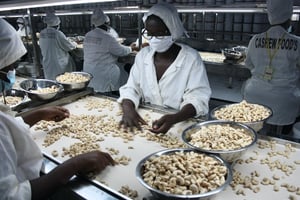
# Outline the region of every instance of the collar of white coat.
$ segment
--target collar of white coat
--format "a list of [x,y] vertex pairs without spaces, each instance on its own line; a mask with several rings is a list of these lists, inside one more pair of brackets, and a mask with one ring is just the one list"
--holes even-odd
[[[186,56],[187,52],[185,49],[186,49],[186,46],[182,44],[178,43],[176,43],[177,45],[181,47],[181,49],[178,54],[176,58],[172,64],[170,65],[175,65],[170,68],[168,68],[167,73],[175,72],[178,69],[176,68],[180,68],[184,66],[182,63],[184,60]],[[149,54],[147,54],[144,60],[144,66],[148,66],[151,63],[153,63],[153,59],[155,51],[149,47]]]

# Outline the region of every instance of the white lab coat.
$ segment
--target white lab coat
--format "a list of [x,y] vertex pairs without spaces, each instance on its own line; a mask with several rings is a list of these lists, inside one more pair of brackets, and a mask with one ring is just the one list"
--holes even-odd
[[20,27],[17,31],[17,32],[20,37],[24,37],[29,36],[31,35],[31,31],[29,26],[24,26]]
[[119,37],[119,35],[114,28],[109,26],[108,31],[108,33],[112,35],[114,38],[118,39]]
[[[245,63],[247,67],[251,70],[252,76],[246,83],[244,87],[244,99],[252,103],[257,103],[269,106],[273,112],[273,116],[269,119],[267,123],[275,125],[287,125],[293,123],[299,113],[300,105],[299,85],[297,88],[297,82],[299,81],[300,73],[300,38],[294,35],[288,33],[280,26],[273,26],[268,31],[268,38],[272,38],[271,46],[276,48],[276,40],[280,39],[284,36],[282,44],[275,55],[272,62],[272,67],[274,68],[273,77],[269,82],[263,78],[265,67],[269,65],[270,55],[265,47],[266,41],[266,33],[256,34],[251,40],[249,44],[248,51]],[[274,54],[275,51],[273,47],[270,54]]]
[[141,98],[143,103],[150,103],[156,105],[173,108],[178,110],[188,104],[192,104],[196,110],[197,116],[208,114],[208,103],[210,98],[211,92],[204,64],[198,52],[187,45],[179,44],[181,48],[180,52],[175,60],[163,75],[159,81],[157,81],[156,73],[153,59],[154,51],[149,46],[142,48],[135,58],[135,62],[131,70],[128,82],[120,88],[120,97],[117,102],[121,103],[123,99],[131,99],[137,109]]
[[83,71],[90,73],[94,76],[90,82],[89,86],[93,87],[96,92],[104,92],[117,91],[121,85],[125,84],[127,80],[128,75],[124,68],[119,66],[117,60],[119,56],[123,56],[128,54],[132,51],[130,47],[119,44],[116,39],[112,37],[109,33],[99,28],[95,28],[86,34],[83,46],[84,50],[84,60]]
[[42,65],[43,65],[44,75],[46,79],[50,79],[55,80],[56,75],[66,72],[70,72],[75,70],[76,68],[75,64],[72,58],[68,52],[76,48],[74,44],[70,42],[62,32],[52,27],[48,27],[43,29],[40,34],[40,38],[39,42],[43,58]]
[[11,116],[7,115],[0,111],[0,180],[0,189],[1,199],[18,199],[31,200],[31,187],[28,181],[39,177],[39,174],[42,167],[42,156],[41,152],[39,148],[32,139],[29,135],[29,126],[22,121],[21,120],[17,120]]

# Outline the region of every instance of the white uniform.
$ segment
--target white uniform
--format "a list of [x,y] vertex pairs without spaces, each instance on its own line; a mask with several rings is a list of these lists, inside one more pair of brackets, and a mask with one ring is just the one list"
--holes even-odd
[[21,26],[23,27],[19,27],[19,30],[18,28],[17,32],[20,37],[24,37],[29,36],[31,35],[31,31],[29,26]]
[[91,73],[94,77],[90,82],[89,86],[93,87],[95,91],[100,92],[104,92],[117,91],[121,85],[125,84],[127,80],[128,76],[127,72],[122,68],[118,66],[117,60],[119,56],[123,56],[129,54],[132,48],[119,44],[115,38],[114,38],[108,33],[106,31],[99,28],[95,28],[86,34],[83,46],[84,50],[84,60],[83,71]]
[[161,106],[170,107],[178,110],[188,104],[192,104],[196,110],[197,116],[208,114],[208,103],[211,93],[211,91],[207,77],[206,70],[199,53],[186,45],[178,44],[182,47],[176,59],[166,71],[158,82],[157,81],[155,67],[153,61],[153,56],[155,52],[149,47],[142,48],[135,58],[135,62],[131,70],[127,84],[120,88],[120,97],[117,102],[121,103],[123,99],[128,99],[132,100],[137,108],[141,98],[144,103],[149,103]]
[[108,31],[108,33],[112,35],[114,38],[118,39],[119,37],[119,35],[114,28],[109,26]]
[[[287,32],[280,26],[273,26],[266,32],[254,36],[249,43],[248,51],[245,63],[247,67],[251,70],[252,76],[245,84],[244,93],[244,99],[248,101],[248,102],[257,103],[269,106],[273,111],[273,116],[269,119],[267,123],[275,125],[288,125],[294,122],[295,119],[299,112],[300,104],[299,85],[297,88],[297,83],[299,80],[300,74],[300,38]],[[270,64],[270,57],[273,58]],[[267,69],[267,77],[265,73]],[[269,40],[269,44],[266,42]]]
[[0,158],[1,162],[0,167],[0,189],[1,199],[31,199],[31,187],[28,181],[39,177],[39,174],[42,167],[42,155],[40,150],[33,140],[32,140],[28,134],[30,133],[28,126],[23,122],[18,121],[14,118],[0,111]]
[[52,27],[47,27],[41,31],[40,35],[40,39],[39,41],[42,54],[43,58],[43,63],[42,61],[44,71],[44,75],[46,79],[50,79],[55,80],[56,75],[66,72],[70,72],[76,70],[75,64],[72,58],[68,52],[76,48],[74,44],[67,40],[66,36],[60,31]]

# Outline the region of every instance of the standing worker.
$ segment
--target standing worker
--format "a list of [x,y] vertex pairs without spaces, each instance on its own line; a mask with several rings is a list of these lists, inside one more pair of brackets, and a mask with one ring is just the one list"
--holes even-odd
[[132,48],[128,46],[121,45],[116,39],[107,32],[108,28],[105,24],[105,15],[101,9],[96,9],[91,17],[91,23],[96,27],[90,31],[86,34],[83,46],[84,50],[84,62],[83,71],[90,73],[94,76],[89,85],[94,88],[95,92],[112,92],[117,91],[121,85],[125,84],[128,78],[128,73],[124,69],[124,68],[121,64],[117,62],[118,57],[127,55],[132,52]]
[[28,23],[28,20],[24,18],[18,18],[17,21],[18,28],[17,32],[23,41],[25,37],[27,39],[31,38],[31,30]]
[[114,28],[110,26],[110,19],[108,15],[105,15],[106,19],[105,17],[105,25],[106,25],[108,29],[107,32],[113,36],[114,38],[118,39],[119,38],[119,34],[117,32]]
[[175,7],[166,3],[160,3],[151,7],[148,13],[144,15],[143,19],[145,26],[143,36],[148,38],[149,45],[141,49],[136,56],[134,64],[130,72],[128,82],[120,88],[120,97],[118,101],[122,105],[123,115],[120,123],[124,128],[135,127],[141,128],[140,125],[146,123],[137,112],[140,101],[165,107],[176,109],[177,113],[167,114],[153,122],[151,131],[155,133],[166,133],[174,124],[188,119],[192,117],[206,115],[208,112],[208,102],[210,98],[211,92],[204,64],[198,52],[194,49],[186,45],[174,42],[184,35],[185,31]]
[[[114,165],[114,161],[108,153],[97,151],[90,152],[73,157],[59,165],[46,175],[39,176],[43,165],[43,157],[39,148],[30,136],[30,131],[29,127],[42,120],[58,122],[70,116],[68,109],[56,106],[38,109],[29,111],[22,116],[14,118],[14,114],[7,105],[0,103],[0,158],[1,162],[0,167],[0,189],[1,199],[22,199],[26,200],[43,199],[47,199],[63,186],[75,175],[80,174],[85,175],[91,173],[98,173],[109,165]],[[14,67],[14,63],[23,55],[27,52],[15,29],[4,20],[0,18],[0,68],[1,72],[6,72],[7,76],[0,76],[1,81],[9,82],[11,79],[9,73]],[[7,88],[10,87],[8,83]]]
[[245,100],[251,103],[256,103],[268,106],[272,109],[273,113],[272,117],[268,119],[267,124],[271,125],[272,129],[276,128],[277,133],[283,133],[288,134],[299,113],[300,102],[299,87],[296,86],[300,76],[300,38],[286,31],[290,28],[291,17],[293,12],[293,1],[291,0],[284,1],[280,0],[267,0],[267,7],[268,17],[271,27],[265,32],[255,35],[250,41],[246,58],[245,64],[251,71],[252,76],[246,82],[243,93]]
[[76,43],[71,43],[61,31],[59,31],[60,19],[53,13],[48,13],[44,19],[44,23],[46,23],[47,27],[41,31],[40,35],[40,39],[39,41],[43,59],[42,63],[44,72],[44,77],[47,79],[55,80],[56,76],[61,73],[75,71],[76,69],[75,63],[69,53],[76,48]]

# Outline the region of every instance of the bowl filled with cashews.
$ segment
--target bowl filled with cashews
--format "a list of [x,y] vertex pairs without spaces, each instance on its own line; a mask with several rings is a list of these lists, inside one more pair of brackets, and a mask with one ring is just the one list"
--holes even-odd
[[57,75],[56,77],[56,81],[62,85],[63,85],[65,91],[81,90],[86,88],[93,77],[90,73],[85,72],[81,72],[77,71],[79,72],[66,72],[62,74]]
[[263,127],[265,121],[272,116],[272,110],[266,106],[264,105],[249,103],[244,100],[239,103],[230,104],[226,105],[222,105],[215,108],[210,112],[210,118],[214,120],[225,120],[243,123],[252,128],[257,132],[261,130]]
[[46,79],[26,79],[28,80],[23,80],[20,84],[20,86],[21,90],[25,91],[30,99],[34,101],[36,100],[38,101],[42,101],[54,99],[59,93],[63,91],[63,86],[55,81]]
[[199,151],[209,153],[216,154],[229,163],[232,164],[237,160],[252,146],[256,143],[257,139],[257,133],[251,128],[241,123],[230,121],[214,120],[194,124],[183,131],[182,136],[182,140],[190,147]]
[[0,102],[5,104],[9,106],[12,109],[14,109],[19,105],[25,102],[27,98],[27,96],[25,92],[21,90],[15,89],[10,89],[5,91],[5,96],[2,95],[4,94],[0,94]]
[[205,199],[209,198],[221,192],[229,185],[232,180],[232,171],[230,165],[221,158],[216,155],[197,151],[190,149],[179,148],[177,149],[172,149],[162,150],[149,155],[142,159],[138,164],[136,168],[136,175],[139,182],[150,191],[154,198],[170,200],[179,200],[188,199],[192,200]]

